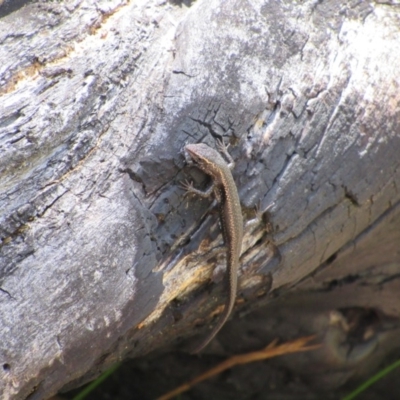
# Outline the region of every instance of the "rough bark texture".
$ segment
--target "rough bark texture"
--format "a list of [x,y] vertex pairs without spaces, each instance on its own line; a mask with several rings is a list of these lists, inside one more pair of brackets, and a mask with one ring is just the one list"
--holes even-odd
[[214,249],[222,242],[217,216],[209,210],[210,201],[184,197],[178,183],[189,176],[200,186],[207,179],[197,171],[185,168],[180,150],[186,142],[205,142],[212,145],[219,136],[231,143],[231,153],[237,163],[234,172],[246,219],[251,219],[256,204],[266,211],[262,224],[246,230],[241,261],[238,303],[244,313],[264,305],[256,314],[233,320],[214,343],[214,351],[239,352],[261,346],[274,337],[293,338],[301,334],[316,333],[325,346],[310,357],[291,358],[287,367],[309,376],[317,371],[326,388],[337,388],[352,377],[365,375],[399,348],[400,284],[399,182],[400,126],[400,23],[399,9],[389,4],[327,1],[282,2],[202,0],[195,2],[77,0],[58,2],[6,2],[0,5],[0,237],[0,391],[3,399],[41,399],[90,379],[118,360],[142,355],[194,334],[207,334],[210,317],[220,312],[225,296],[222,267],[207,286],[215,266],[225,266],[224,250]]

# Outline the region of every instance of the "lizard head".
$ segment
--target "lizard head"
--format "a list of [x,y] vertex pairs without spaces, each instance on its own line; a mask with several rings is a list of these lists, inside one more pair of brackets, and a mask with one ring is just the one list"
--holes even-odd
[[213,177],[217,176],[222,168],[227,164],[222,157],[218,152],[202,142],[197,144],[189,144],[185,146],[185,150],[190,157],[193,163],[199,168],[205,172]]

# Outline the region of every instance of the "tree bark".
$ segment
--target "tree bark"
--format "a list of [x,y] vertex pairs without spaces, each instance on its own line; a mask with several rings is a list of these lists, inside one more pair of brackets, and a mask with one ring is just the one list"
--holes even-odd
[[224,138],[236,163],[234,173],[246,221],[252,217],[257,203],[264,214],[263,222],[244,231],[237,310],[259,310],[242,320],[234,318],[208,351],[236,352],[252,348],[254,342],[244,332],[248,323],[257,325],[259,346],[276,335],[287,339],[299,333],[317,333],[325,346],[310,359],[291,359],[290,367],[304,373],[305,362],[312,370],[322,365],[328,381],[332,370],[344,372],[328,384],[337,388],[353,376],[367,374],[400,345],[398,330],[400,276],[399,228],[400,133],[399,94],[400,37],[397,8],[388,4],[325,1],[285,5],[279,2],[202,0],[196,2],[116,1],[75,1],[0,4],[0,92],[0,240],[0,391],[3,399],[42,399],[92,378],[118,360],[143,355],[195,334],[207,335],[210,319],[221,311],[226,295],[223,284],[225,259],[217,215],[210,210],[210,202],[185,196],[178,183],[189,177],[200,187],[208,179],[198,171],[185,166],[181,150],[186,142],[205,142],[214,147],[215,139]]

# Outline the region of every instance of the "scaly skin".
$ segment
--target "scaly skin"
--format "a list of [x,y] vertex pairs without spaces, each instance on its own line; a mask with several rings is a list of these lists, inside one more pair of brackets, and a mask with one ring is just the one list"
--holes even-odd
[[218,142],[218,148],[230,163],[226,162],[222,156],[215,150],[204,144],[190,144],[185,146],[186,153],[190,158],[194,165],[203,171],[211,177],[213,182],[212,186],[205,192],[195,189],[189,182],[181,186],[188,191],[204,197],[209,197],[213,191],[218,202],[224,241],[227,249],[227,270],[229,278],[229,296],[223,313],[218,322],[209,335],[193,352],[196,353],[200,351],[209,344],[225,323],[231,313],[234,306],[237,292],[237,276],[241,251],[243,232],[243,221],[239,195],[231,171],[233,167],[234,163],[223,142]]

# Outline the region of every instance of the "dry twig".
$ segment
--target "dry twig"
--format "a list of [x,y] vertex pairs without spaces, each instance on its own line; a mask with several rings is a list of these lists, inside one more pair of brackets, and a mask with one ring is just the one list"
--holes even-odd
[[244,364],[283,355],[292,353],[308,351],[316,349],[320,347],[320,344],[305,346],[308,343],[314,339],[316,335],[304,337],[292,341],[277,345],[277,338],[266,347],[264,349],[239,355],[235,355],[188,382],[165,394],[156,400],[168,400],[190,389],[196,384],[237,365]]

